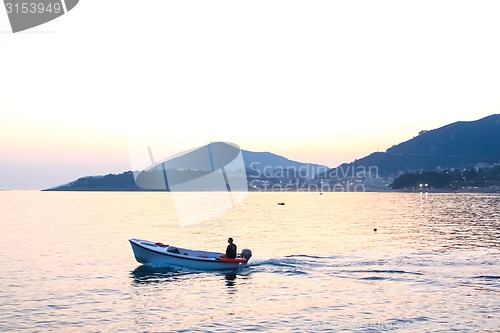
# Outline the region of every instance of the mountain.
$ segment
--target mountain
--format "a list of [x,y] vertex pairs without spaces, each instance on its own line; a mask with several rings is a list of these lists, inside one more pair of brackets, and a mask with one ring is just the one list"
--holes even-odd
[[444,168],[469,167],[481,162],[495,163],[500,161],[500,114],[496,114],[474,121],[460,121],[432,130],[420,132],[418,136],[390,148],[385,152],[375,152],[365,157],[348,164],[344,164],[337,168],[345,169],[350,168],[355,170],[376,166],[380,175],[385,176],[402,171],[406,172],[411,171],[434,170]]
[[120,174],[110,174],[103,176],[91,176],[83,177],[69,183],[44,190],[42,191],[145,191],[136,185],[132,171],[128,171]]
[[[245,150],[241,150],[245,166],[247,170],[247,175],[251,178],[260,180],[267,179],[271,180],[297,178],[298,173],[302,180],[312,179],[318,173],[330,169],[322,165],[298,162],[286,158],[269,152],[254,152]],[[91,176],[83,177],[66,184],[47,189],[44,191],[149,191],[137,186],[132,170],[119,174],[110,174],[103,176]],[[175,169],[182,170],[180,163],[180,159],[175,158],[167,162],[169,166]],[[194,168],[199,161],[192,159],[193,165],[188,166]],[[184,170],[186,174],[195,172],[191,170]]]
[[293,169],[302,174],[304,178],[311,179],[317,174],[328,170],[329,168],[323,165],[293,161],[281,156],[268,152],[254,152],[242,150],[242,155],[245,162],[245,166],[249,169],[258,170],[263,173],[270,173],[272,169],[274,173],[286,169]]
[[[387,186],[382,184],[379,177],[391,177],[407,172],[431,171],[441,169],[470,168],[480,164],[488,165],[500,162],[500,113],[474,121],[465,122],[460,121],[432,130],[420,132],[418,136],[390,148],[385,152],[376,152],[353,162],[331,169],[321,165],[297,162],[269,152],[254,152],[241,150],[244,161],[249,187],[256,189],[268,190],[270,186],[287,186],[291,190],[303,188],[304,184],[314,184],[313,178],[332,179],[324,183],[336,186],[347,186],[344,190],[349,191],[349,186],[356,185],[378,189]],[[129,171],[121,174],[113,175],[84,177],[70,183],[49,189],[55,191],[143,191],[144,189],[136,185],[133,173]],[[189,159],[190,163],[187,168],[184,159],[174,158],[165,163],[177,170],[180,179],[188,179],[209,173],[209,169],[198,168],[202,160],[195,158]],[[347,178],[351,179],[353,183],[338,181]],[[157,169],[157,175],[163,176],[161,169]],[[192,151],[200,153],[203,147]],[[221,144],[214,142],[214,148]],[[316,183],[323,184],[322,180]],[[193,154],[198,157],[203,155]]]

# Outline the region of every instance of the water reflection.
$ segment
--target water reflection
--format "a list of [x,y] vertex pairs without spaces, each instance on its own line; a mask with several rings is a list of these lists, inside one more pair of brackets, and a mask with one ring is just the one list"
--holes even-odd
[[239,274],[239,271],[197,271],[180,268],[168,267],[153,267],[145,265],[140,265],[130,272],[132,280],[132,284],[135,285],[151,284],[176,281],[180,279],[187,279],[188,277],[193,275],[198,277],[203,276],[207,278],[210,276],[224,276],[225,285],[231,290],[234,290],[236,286],[236,280]]
[[228,286],[228,293],[231,294],[235,294],[236,290],[237,292],[236,285],[237,273],[235,272],[231,272],[229,273],[225,273],[224,278],[225,276],[226,284],[227,288]]
[[136,286],[139,285],[150,284],[154,284],[176,280],[181,277],[199,273],[194,271],[189,271],[177,268],[169,267],[152,267],[144,265],[140,265],[135,269],[131,272],[132,284]]
[[[436,252],[459,250],[475,250],[479,248],[497,248],[500,244],[500,238],[499,217],[495,214],[500,206],[498,196],[480,196],[463,194],[454,196],[435,194],[430,196],[421,197],[420,205],[413,211],[416,230],[411,230],[412,235],[405,235],[406,238],[417,237],[419,246],[423,248],[433,247]],[[441,246],[436,248],[436,243]]]
[[131,311],[134,315],[134,320],[137,330],[170,331],[171,327],[161,327],[162,322],[172,321],[178,324],[183,323],[191,324],[208,322],[235,315],[239,304],[238,288],[249,289],[247,281],[250,277],[247,272],[235,271],[194,271],[180,268],[166,267],[150,267],[143,264],[130,271],[132,294]]

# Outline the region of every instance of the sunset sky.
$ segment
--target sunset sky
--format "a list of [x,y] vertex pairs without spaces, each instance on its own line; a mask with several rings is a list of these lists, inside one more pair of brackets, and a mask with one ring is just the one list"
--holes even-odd
[[212,141],[230,141],[247,150],[272,152],[294,160],[322,164],[333,167],[412,138],[421,130],[435,128],[460,120],[475,120],[500,111],[500,19],[500,3],[496,1],[272,1],[176,1],[82,0],[71,12],[51,22],[22,33],[11,34],[6,11],[0,9],[0,189],[41,189],[68,182],[82,176],[122,172],[130,169],[129,136],[144,133],[165,143],[166,152],[171,154]]

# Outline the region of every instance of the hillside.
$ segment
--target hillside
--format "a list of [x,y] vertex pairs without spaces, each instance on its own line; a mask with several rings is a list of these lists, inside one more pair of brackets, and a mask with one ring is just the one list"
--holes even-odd
[[418,136],[390,148],[385,152],[376,152],[349,164],[343,164],[341,168],[354,167],[362,167],[377,166],[381,176],[402,171],[434,170],[442,168],[465,167],[470,167],[480,162],[495,163],[500,161],[500,114],[496,114],[474,121],[465,122],[460,121],[429,131],[422,131]]
[[[269,152],[254,152],[241,150],[243,157],[248,179],[253,181],[252,188],[266,187],[275,184],[297,183],[295,190],[307,183],[312,183],[311,178],[334,179],[349,177],[357,178],[368,186],[379,188],[384,185],[374,181],[379,177],[393,177],[401,173],[460,168],[471,168],[482,162],[486,164],[494,164],[500,162],[500,115],[496,114],[475,121],[463,122],[457,122],[429,131],[422,131],[418,136],[390,148],[385,152],[376,152],[351,163],[342,165],[337,168],[331,169],[320,165],[297,162]],[[139,191],[144,190],[136,185],[132,171],[116,175],[84,177],[70,183],[53,188],[48,190],[59,191]],[[178,158],[169,161],[168,165],[183,174],[178,178],[193,178],[188,173],[210,172],[195,169],[201,162],[197,159],[189,159],[193,164],[188,166]],[[378,175],[358,175],[354,176],[354,172],[364,168],[373,170],[373,166],[378,170]],[[373,184],[369,185],[364,178],[372,178]]]
[[43,190],[44,191],[146,191],[136,185],[132,171],[128,171],[120,174],[110,174],[103,176],[92,176],[82,177],[76,180],[66,184]]
[[305,163],[294,161],[278,155],[268,152],[254,152],[242,150],[242,155],[247,169],[255,169],[264,172],[271,169],[276,171],[282,168],[292,168],[303,174],[307,178],[313,178],[317,174],[325,171],[329,169],[328,167],[321,165],[309,163]]
[[[325,166],[299,162],[268,152],[254,152],[241,150],[247,173],[253,180],[266,180],[279,181],[279,179],[288,179],[295,176],[298,172],[304,180],[313,178],[317,173],[329,169]],[[44,191],[149,191],[137,186],[132,170],[119,174],[110,174],[103,176],[91,176],[83,177],[66,184],[47,189]],[[174,159],[169,162],[169,167],[181,170],[184,166],[180,165],[180,159]],[[190,170],[180,171],[187,174],[197,172]],[[197,162],[195,159],[190,167],[195,168]],[[289,169],[293,172],[282,172]],[[282,175],[276,179],[274,175]]]

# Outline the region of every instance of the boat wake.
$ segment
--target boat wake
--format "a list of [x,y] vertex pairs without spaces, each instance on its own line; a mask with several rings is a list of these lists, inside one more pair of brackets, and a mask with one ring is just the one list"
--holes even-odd
[[[486,254],[482,251],[470,251],[466,253],[457,252],[453,253],[407,253],[395,255],[389,255],[382,253],[358,253],[340,256],[328,256],[292,255],[280,258],[262,259],[254,259],[250,263],[233,270],[232,274],[239,276],[248,276],[265,273],[308,278],[328,279],[337,278],[361,282],[392,281],[437,285],[459,283],[463,285],[478,285],[496,288],[500,288],[500,277],[498,273],[500,266],[500,252]],[[201,271],[180,267],[157,267],[142,265],[131,272],[135,283],[155,283],[191,277],[195,274],[206,274],[225,275],[228,271]]]
[[[407,253],[395,255],[389,255],[381,253],[356,253],[351,255],[326,257],[303,255],[294,255],[281,258],[276,258],[265,260],[255,260],[245,267],[241,272],[248,274],[263,272],[290,275],[303,275],[312,277],[319,276],[323,277],[327,275],[333,277],[357,280],[408,280],[408,281],[429,283],[442,281],[446,276],[467,281],[479,280],[499,283],[500,278],[497,273],[500,266],[500,252],[482,251],[461,251],[452,253]],[[486,274],[480,276],[467,273],[472,272],[482,271]]]

